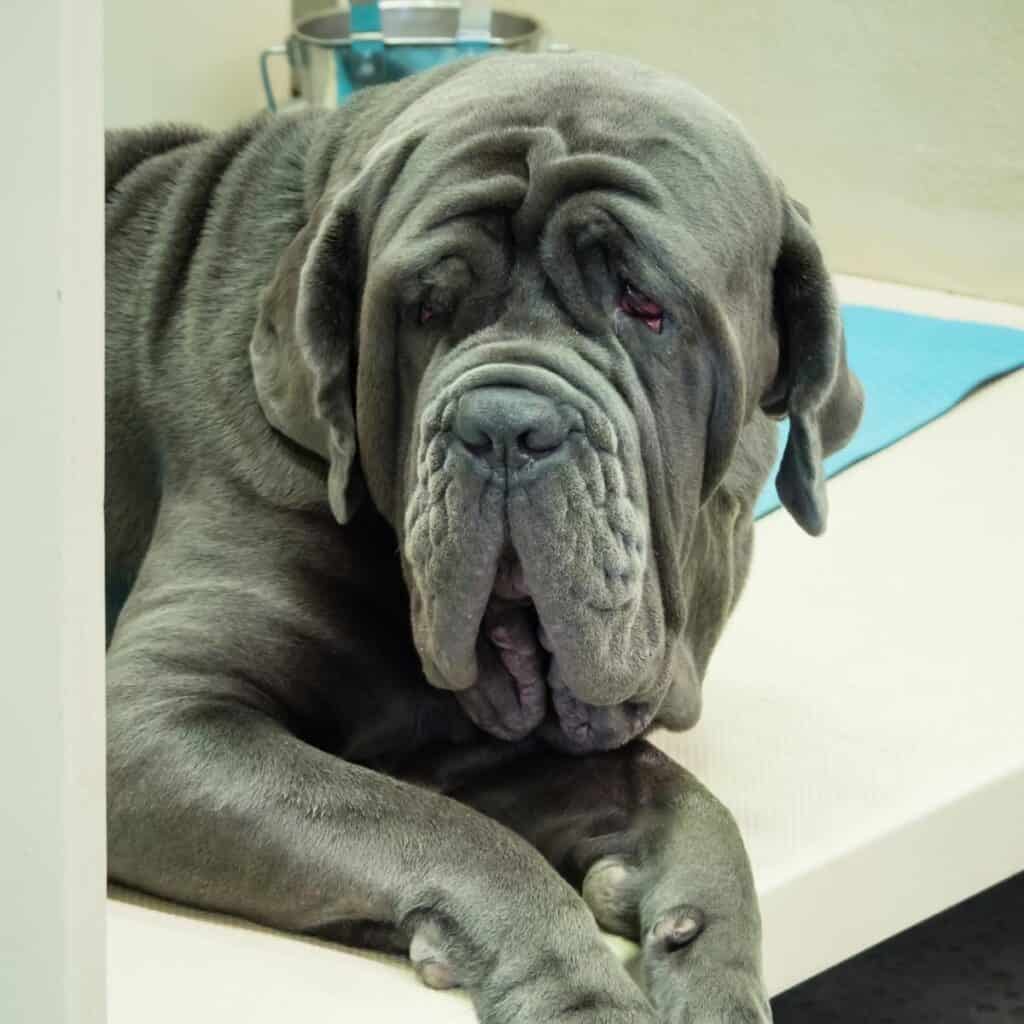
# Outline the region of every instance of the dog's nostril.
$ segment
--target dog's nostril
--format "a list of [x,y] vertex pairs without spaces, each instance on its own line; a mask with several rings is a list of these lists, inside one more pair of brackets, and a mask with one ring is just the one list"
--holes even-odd
[[516,439],[517,446],[522,450],[532,455],[541,456],[557,451],[564,444],[565,436],[565,431],[554,432],[550,431],[533,430],[521,433]]
[[460,403],[454,422],[454,431],[465,447],[471,453],[478,456],[487,456],[495,446],[495,442],[478,418],[473,414],[473,410]]
[[463,443],[466,448],[471,454],[479,456],[486,456],[492,451],[494,446],[488,438],[487,440],[477,443],[464,441]]
[[486,456],[492,452],[494,445],[491,439],[485,435],[481,436],[461,439],[466,449],[471,453],[478,456]]

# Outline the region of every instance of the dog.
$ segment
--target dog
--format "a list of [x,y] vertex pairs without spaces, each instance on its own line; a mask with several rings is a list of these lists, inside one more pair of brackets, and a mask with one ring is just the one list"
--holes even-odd
[[[788,511],[812,535],[826,525],[822,457],[846,443],[861,417],[862,389],[848,366],[836,298],[808,220],[734,120],[687,84],[638,64],[601,55],[503,55],[458,63],[357,94],[341,110],[258,117],[222,135],[174,125],[110,133],[107,144],[107,496],[109,876],[123,885],[296,932],[407,954],[427,986],[463,986],[485,1024],[770,1021],[760,962],[760,917],[748,859],[732,816],[696,779],[643,738],[652,728],[686,729],[699,719],[703,673],[751,564],[753,505],[774,464],[777,419],[790,420],[777,488]],[[603,942],[598,925],[641,944],[645,986],[637,985]]]

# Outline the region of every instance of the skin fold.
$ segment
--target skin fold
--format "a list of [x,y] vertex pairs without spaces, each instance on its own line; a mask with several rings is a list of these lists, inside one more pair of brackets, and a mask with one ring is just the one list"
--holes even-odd
[[[111,133],[107,142],[107,500],[109,862],[112,879],[165,897],[287,929],[407,953],[428,987],[464,986],[486,1024],[767,1021],[757,900],[743,842],[729,813],[697,780],[643,739],[653,728],[687,729],[700,716],[702,676],[751,564],[753,505],[775,457],[774,418],[789,417],[790,438],[776,485],[789,511],[810,534],[825,528],[822,457],[846,443],[860,419],[862,391],[848,368],[835,297],[808,222],[734,120],[685,84],[631,62],[586,55],[506,55],[456,64],[358,94],[342,110],[257,118],[223,135],[170,126]],[[642,992],[602,943],[598,925],[641,943],[646,985]]]

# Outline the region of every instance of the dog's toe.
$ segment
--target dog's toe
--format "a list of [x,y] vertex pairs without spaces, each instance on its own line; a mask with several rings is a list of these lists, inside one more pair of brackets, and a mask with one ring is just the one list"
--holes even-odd
[[454,971],[445,954],[440,931],[430,923],[425,923],[418,928],[411,941],[409,952],[410,959],[420,980],[429,987],[436,989],[445,989],[457,987],[459,983]]
[[689,944],[700,934],[704,927],[705,921],[703,913],[697,908],[689,906],[679,906],[670,911],[654,924],[649,934],[649,941],[663,948],[669,952]]

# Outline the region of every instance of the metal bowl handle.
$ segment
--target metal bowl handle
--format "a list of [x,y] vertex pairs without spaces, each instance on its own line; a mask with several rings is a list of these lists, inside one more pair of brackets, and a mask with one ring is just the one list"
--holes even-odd
[[270,112],[276,113],[278,109],[277,101],[273,91],[268,68],[268,62],[271,57],[280,56],[288,57],[288,47],[282,43],[268,47],[261,51],[259,59],[261,77],[266,96],[267,106]]

